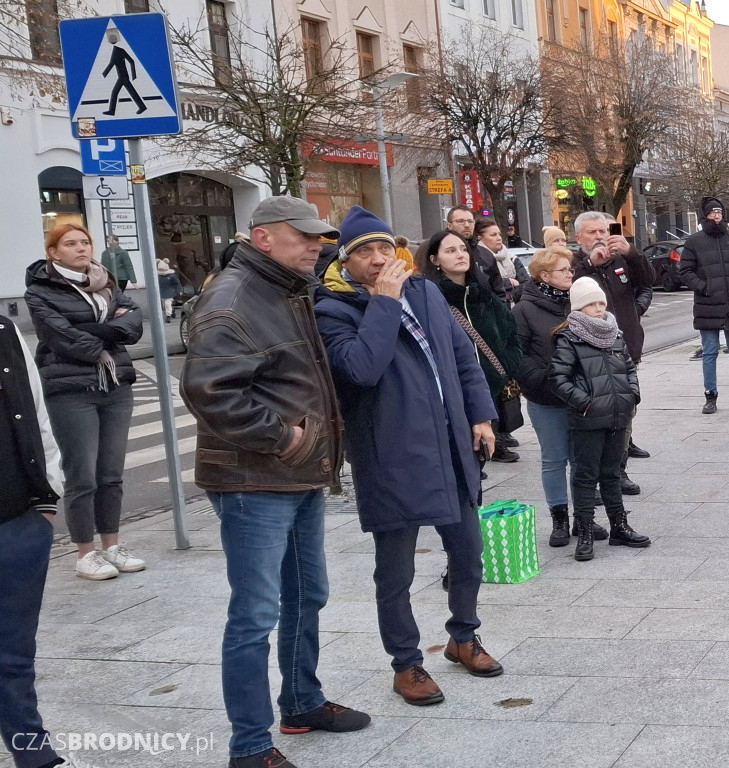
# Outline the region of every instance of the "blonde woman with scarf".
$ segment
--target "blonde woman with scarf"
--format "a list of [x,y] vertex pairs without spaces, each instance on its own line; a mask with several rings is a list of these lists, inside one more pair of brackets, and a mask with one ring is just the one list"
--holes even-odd
[[[133,401],[131,385],[135,380],[135,372],[125,345],[137,343],[142,334],[142,311],[119,288],[113,276],[93,258],[93,243],[87,228],[71,223],[55,226],[46,237],[46,257],[27,267],[25,297],[39,341],[35,355],[53,431],[61,451],[62,466],[66,479],[64,499],[65,518],[71,538],[78,548],[76,575],[95,581],[117,577],[118,573],[144,570],[144,560],[134,557],[119,541],[122,494],[122,477]],[[102,551],[95,550],[94,531],[100,534]]]

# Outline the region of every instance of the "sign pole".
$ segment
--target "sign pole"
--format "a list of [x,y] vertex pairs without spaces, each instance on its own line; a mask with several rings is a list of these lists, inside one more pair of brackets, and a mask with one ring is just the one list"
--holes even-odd
[[[133,196],[138,228],[138,234],[147,291],[149,313],[166,456],[166,460],[172,500],[172,508],[177,550],[190,548],[185,518],[185,501],[177,439],[174,408],[170,386],[169,366],[156,264],[156,256],[148,189],[146,180],[142,183],[135,183]],[[141,138],[129,139],[130,165],[143,165],[143,154]]]

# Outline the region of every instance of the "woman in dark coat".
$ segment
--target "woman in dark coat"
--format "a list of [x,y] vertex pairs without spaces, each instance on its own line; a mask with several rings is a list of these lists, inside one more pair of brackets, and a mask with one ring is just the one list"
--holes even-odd
[[[64,502],[66,520],[72,541],[78,546],[77,575],[94,580],[113,578],[121,571],[138,571],[145,567],[144,561],[134,557],[118,541],[122,496],[122,478],[132,406],[131,384],[135,381],[135,371],[124,345],[137,343],[142,334],[142,312],[118,287],[112,275],[92,258],[92,240],[86,228],[75,224],[64,224],[51,229],[46,239],[47,258],[29,265],[26,276],[26,300],[39,342],[36,355],[51,423],[61,451],[63,469],[66,479]],[[94,548],[95,528],[101,536],[102,552]]]
[[705,403],[702,410],[704,414],[716,413],[716,401],[718,396],[716,366],[720,333],[723,329],[726,338],[729,325],[729,237],[724,206],[717,198],[707,197],[702,200],[701,207],[703,217],[702,230],[692,235],[686,240],[681,256],[680,275],[688,287],[694,291],[694,328],[700,331],[703,352],[702,357]]
[[[549,543],[551,547],[567,546],[570,540],[568,501],[567,464],[574,473],[574,455],[568,430],[566,405],[553,392],[548,381],[548,371],[555,347],[554,331],[566,318],[570,311],[569,289],[573,283],[572,253],[564,247],[537,250],[529,266],[532,280],[525,284],[520,301],[513,309],[523,356],[516,378],[527,401],[527,412],[540,444],[542,469],[541,476],[543,488],[553,522]],[[607,538],[607,530],[593,522],[594,538],[599,540]]]
[[[505,371],[500,373],[482,351],[476,349],[479,362],[486,376],[494,404],[499,408],[502,390],[507,382],[516,375],[522,356],[518,341],[516,323],[506,304],[494,296],[482,271],[475,268],[465,240],[459,234],[446,230],[435,234],[430,240],[419,267],[424,276],[436,283],[451,307],[455,308],[469,321],[493,352]],[[509,463],[519,460],[519,453],[509,450],[509,446],[517,446],[518,442],[507,433],[496,430],[496,449],[492,457],[493,461]]]

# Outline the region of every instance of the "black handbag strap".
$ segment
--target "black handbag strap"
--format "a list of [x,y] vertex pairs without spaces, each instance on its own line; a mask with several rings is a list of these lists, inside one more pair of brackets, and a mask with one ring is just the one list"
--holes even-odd
[[507,373],[505,369],[491,349],[478,332],[469,321],[456,307],[449,305],[451,312],[456,320],[493,366],[500,375],[506,377]]

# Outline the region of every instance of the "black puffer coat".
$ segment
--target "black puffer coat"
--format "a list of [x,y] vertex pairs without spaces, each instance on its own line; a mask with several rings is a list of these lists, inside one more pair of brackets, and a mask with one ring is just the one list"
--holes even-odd
[[721,330],[729,327],[729,235],[726,222],[717,223],[711,220],[703,220],[702,230],[690,236],[686,241],[681,256],[680,274],[686,285],[694,292],[693,327],[698,330]]
[[[46,260],[42,259],[31,264],[26,271],[26,292],[25,297],[39,342],[35,357],[46,397],[64,393],[83,392],[98,386],[98,378],[95,365],[105,348],[115,362],[117,379],[122,383],[134,383],[136,376],[131,359],[124,345],[136,343],[142,336],[142,312],[136,304],[113,283],[107,322],[98,323],[93,308],[78,290],[48,267]],[[117,318],[113,316],[120,307],[130,310]]]
[[569,301],[562,303],[555,297],[545,295],[539,289],[535,281],[531,280],[524,285],[521,300],[514,307],[512,311],[516,321],[519,343],[523,352],[522,362],[516,374],[516,378],[524,395],[528,400],[541,405],[562,407],[564,403],[552,391],[548,381],[548,373],[555,346],[553,330],[565,320],[570,310]]
[[553,390],[568,406],[568,425],[570,429],[589,430],[609,429],[614,430],[626,428],[633,417],[637,405],[640,401],[640,391],[635,365],[629,355],[624,341],[620,332],[611,348],[601,349],[582,340],[568,328],[558,333],[555,351],[549,370],[549,380]]

